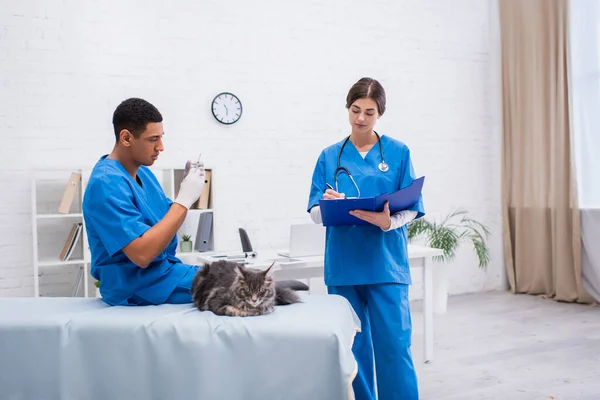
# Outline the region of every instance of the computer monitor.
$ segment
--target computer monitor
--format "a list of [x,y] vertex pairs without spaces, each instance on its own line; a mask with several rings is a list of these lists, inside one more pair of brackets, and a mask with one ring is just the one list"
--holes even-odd
[[295,224],[290,226],[290,232],[289,251],[279,253],[279,255],[290,258],[316,256],[323,255],[325,247],[325,238],[326,228],[320,224],[311,223],[309,224]]

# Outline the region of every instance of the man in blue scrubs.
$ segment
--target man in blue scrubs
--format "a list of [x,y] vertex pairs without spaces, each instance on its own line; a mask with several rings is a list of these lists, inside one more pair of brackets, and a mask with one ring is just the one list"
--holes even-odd
[[[369,223],[365,225],[341,226],[328,226],[326,232],[325,257],[325,281],[329,293],[346,297],[361,320],[361,331],[355,338],[353,349],[358,365],[358,373],[353,383],[356,400],[418,400],[418,384],[410,350],[412,329],[408,288],[411,283],[407,247],[407,223],[424,215],[422,199],[411,207],[391,215],[387,202],[382,211],[376,212],[356,210],[350,212],[354,216]],[[386,96],[383,87],[374,79],[362,78],[352,86],[345,100],[352,132],[349,136],[323,150],[318,159],[314,170],[307,209],[315,223],[322,223],[319,204],[320,199],[334,199],[348,197],[368,197],[394,192],[411,184],[415,178],[409,148],[402,142],[386,135],[379,135],[374,129],[375,123],[385,111]],[[377,385],[375,389],[375,370]]]
[[174,201],[168,199],[155,176],[149,169],[164,149],[162,139],[164,134],[161,114],[152,104],[140,98],[131,98],[122,102],[113,113],[113,125],[116,142],[110,154],[102,156],[93,169],[84,194],[83,211],[91,254],[91,274],[100,284],[100,291],[105,302],[112,305],[156,305],[166,303],[192,303],[190,292],[192,280],[199,267],[183,264],[175,255],[177,244],[176,233],[184,221],[188,210],[200,197],[205,181],[204,168],[192,168],[188,161],[178,195]]

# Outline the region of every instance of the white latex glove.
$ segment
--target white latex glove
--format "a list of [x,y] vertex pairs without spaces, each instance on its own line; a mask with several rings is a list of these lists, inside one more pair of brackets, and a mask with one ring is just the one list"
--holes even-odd
[[184,206],[188,209],[200,198],[205,182],[205,172],[202,162],[197,166],[192,167],[192,162],[188,160],[184,172],[184,179],[182,180],[178,194],[174,202],[175,202]]

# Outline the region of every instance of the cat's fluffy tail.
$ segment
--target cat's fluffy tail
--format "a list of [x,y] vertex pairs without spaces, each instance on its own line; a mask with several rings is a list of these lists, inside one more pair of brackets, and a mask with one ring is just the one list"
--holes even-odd
[[294,290],[287,288],[277,287],[277,285],[275,289],[276,293],[276,305],[287,305],[301,302],[300,298]]

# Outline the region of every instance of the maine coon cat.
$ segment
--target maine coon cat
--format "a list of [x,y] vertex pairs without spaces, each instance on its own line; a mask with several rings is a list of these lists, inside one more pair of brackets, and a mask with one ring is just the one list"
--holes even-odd
[[206,264],[196,274],[192,283],[191,293],[195,306],[202,311],[211,311],[217,315],[238,316],[255,316],[267,314],[273,312],[276,305],[286,305],[300,302],[298,295],[291,289],[277,286],[272,277],[271,271],[273,264],[267,270],[261,270],[250,268],[246,268],[241,264],[225,260],[221,260],[210,264]]

